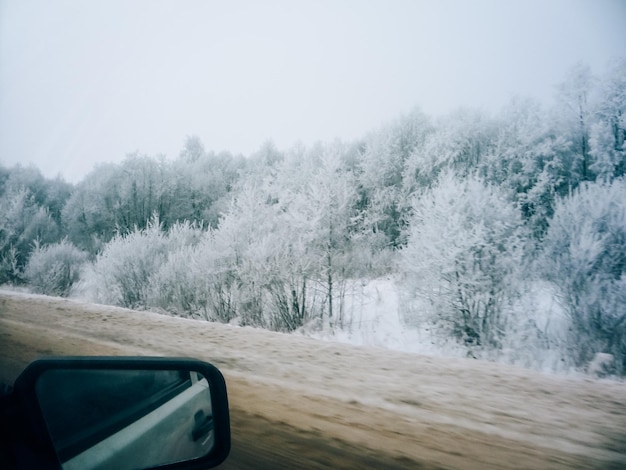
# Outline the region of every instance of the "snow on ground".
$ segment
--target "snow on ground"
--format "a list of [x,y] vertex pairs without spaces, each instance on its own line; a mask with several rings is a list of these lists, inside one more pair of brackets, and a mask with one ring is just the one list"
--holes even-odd
[[398,295],[395,283],[392,279],[388,278],[369,282],[365,280],[352,282],[347,288],[343,316],[343,328],[337,326],[331,330],[317,331],[305,328],[301,331],[307,335],[319,339],[357,345],[365,345],[410,352],[419,342],[419,334],[415,331],[409,331],[403,326],[399,316],[399,307]]
[[[322,331],[306,327],[299,330],[300,334],[326,341],[372,347],[438,357],[468,357],[468,349],[453,340],[439,337],[425,324],[407,325],[402,318],[408,302],[403,299],[397,282],[394,276],[372,280],[358,280],[350,283],[346,289],[343,327],[326,328]],[[546,350],[523,339],[525,331],[518,331],[504,346],[502,351],[473,351],[473,356],[499,363],[517,365],[549,373],[564,373],[568,375],[577,375],[581,373],[566,367],[562,360],[561,353],[558,349]],[[535,324],[540,331],[545,332],[555,343],[562,339],[567,328],[567,320],[564,313],[556,301],[554,293],[549,285],[537,283],[513,306],[513,316]],[[414,310],[429,308],[413,299],[410,308]]]

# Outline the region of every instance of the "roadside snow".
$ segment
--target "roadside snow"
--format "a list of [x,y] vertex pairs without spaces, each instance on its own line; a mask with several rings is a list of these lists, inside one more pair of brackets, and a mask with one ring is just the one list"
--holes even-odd
[[[500,363],[516,365],[548,373],[558,373],[570,376],[580,376],[582,372],[571,369],[562,360],[561,351],[556,348],[548,350],[524,337],[528,332],[522,329],[511,336],[501,351],[489,351],[473,350],[470,356],[467,349],[453,340],[439,336],[425,324],[407,325],[402,318],[403,309],[407,309],[407,300],[400,298],[400,290],[396,280],[392,277],[372,280],[357,280],[348,284],[343,309],[343,325],[336,324],[334,328],[322,330],[304,327],[298,333],[325,341],[371,347],[437,357],[472,357]],[[514,316],[534,325],[555,344],[561,341],[567,328],[567,321],[564,313],[556,301],[550,286],[537,283],[512,307]],[[419,305],[416,300],[411,300],[411,308],[415,310],[428,307]]]

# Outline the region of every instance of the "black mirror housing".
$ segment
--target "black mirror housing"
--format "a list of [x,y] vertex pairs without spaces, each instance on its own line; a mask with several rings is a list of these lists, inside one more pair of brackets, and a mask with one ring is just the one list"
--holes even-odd
[[[192,445],[204,440],[209,443],[205,455],[184,454],[172,460],[154,460],[139,464],[141,468],[175,469],[203,469],[215,467],[224,461],[229,453],[231,444],[229,411],[225,380],[220,371],[210,363],[188,358],[142,357],[51,357],[38,360],[30,364],[16,380],[13,392],[13,401],[19,418],[15,420],[15,441],[21,446],[28,442],[28,447],[17,451],[30,460],[28,467],[73,469],[80,466],[80,459],[90,459],[91,454],[100,457],[99,450],[81,455],[87,447],[97,448],[104,436],[120,432],[121,440],[126,441],[140,429],[142,433],[164,413],[174,416],[162,422],[160,433],[168,432],[168,428],[181,428],[178,435],[188,437]],[[96,395],[101,392],[114,394],[108,403],[114,408],[108,409],[102,406],[103,400]],[[171,435],[165,436],[168,443],[178,447],[176,429],[171,429]],[[125,386],[133,381],[135,397],[130,398]],[[155,443],[161,454],[168,452]],[[144,442],[153,442],[147,433]],[[135,447],[133,455],[137,454],[142,447]],[[146,455],[156,450],[145,448]]]

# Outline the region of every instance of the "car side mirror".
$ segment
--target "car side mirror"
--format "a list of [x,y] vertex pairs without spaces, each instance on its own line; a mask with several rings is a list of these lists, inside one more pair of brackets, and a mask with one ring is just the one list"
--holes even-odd
[[65,470],[109,468],[124,469],[151,468],[175,469],[212,468],[224,461],[230,451],[230,423],[225,381],[219,370],[210,364],[193,359],[110,357],[42,358],[29,365],[15,382],[14,395],[24,419],[22,431],[45,461],[55,460],[55,467]]

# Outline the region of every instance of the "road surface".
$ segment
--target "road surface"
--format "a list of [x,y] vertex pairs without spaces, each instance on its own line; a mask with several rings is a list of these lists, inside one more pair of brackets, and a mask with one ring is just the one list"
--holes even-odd
[[45,355],[145,355],[190,356],[209,361],[219,367],[225,375],[231,406],[233,444],[231,454],[221,469],[367,468],[386,469],[414,468],[485,469],[596,469],[626,468],[626,384],[612,381],[552,376],[510,366],[465,359],[436,358],[319,341],[304,337],[216,324],[40,296],[0,291],[0,382],[11,383],[28,362]]

